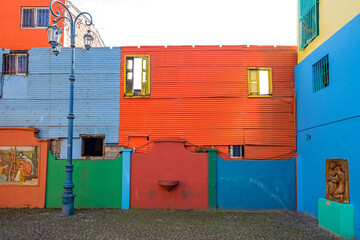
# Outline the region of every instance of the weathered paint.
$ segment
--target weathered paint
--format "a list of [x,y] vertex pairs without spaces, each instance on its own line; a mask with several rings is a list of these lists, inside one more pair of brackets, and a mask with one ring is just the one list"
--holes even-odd
[[0,146],[33,146],[38,147],[39,154],[38,161],[38,185],[4,185],[0,184],[0,190],[1,194],[0,201],[0,207],[23,208],[28,207],[35,208],[43,208],[45,205],[45,195],[47,167],[48,140],[40,140],[37,136],[38,130],[33,128],[14,128],[0,128]]
[[[184,142],[170,142],[155,142],[153,150],[147,153],[133,153],[131,163],[131,193],[130,204],[131,208],[170,209],[208,209],[208,160],[207,153],[194,153],[185,149]],[[178,181],[178,184],[169,192],[159,184],[159,180],[163,180],[167,181],[171,180]]]
[[[73,182],[75,186],[74,193],[76,195],[74,204],[75,208],[121,208],[122,190],[122,155],[120,157],[114,160],[73,160],[74,169],[73,176]],[[65,170],[66,160],[58,160],[49,151],[48,164],[48,174],[46,190],[46,208],[60,208],[62,205],[62,200],[61,195],[63,194],[64,190],[63,186],[65,182]]]
[[[227,145],[245,145],[245,159],[289,159],[294,155],[295,151],[294,93],[293,70],[297,60],[296,47],[250,46],[170,46],[166,47],[155,46],[151,47],[122,47],[121,68],[123,72],[125,55],[150,55],[151,61],[151,95],[147,98],[124,98],[124,72],[121,73],[120,95],[122,104],[120,115],[119,146],[137,147],[147,142],[147,136],[150,140],[182,139],[196,145],[210,145],[227,154]],[[273,96],[269,98],[248,98],[248,67],[272,67]],[[132,138],[141,138],[142,141],[136,141],[132,142]]]
[[216,197],[217,193],[217,153],[217,149],[207,149],[208,155],[208,168],[209,172],[208,183],[208,193],[209,191],[208,201],[209,209],[214,210],[216,210],[217,206],[216,207],[217,199]]
[[334,233],[339,235],[343,238],[354,238],[354,206],[351,204],[344,204],[331,201],[323,198],[318,198],[319,220],[319,226],[320,226]]
[[[2,0],[0,3],[0,30],[1,34],[0,41],[0,48],[7,48],[19,50],[24,50],[29,49],[33,47],[49,47],[49,45],[46,32],[46,28],[31,28],[21,29],[21,11],[22,7],[49,7],[51,0],[12,0],[10,1],[6,0]],[[64,29],[62,20],[58,25]],[[64,3],[66,0],[59,0]]]
[[296,210],[296,187],[295,164],[295,159],[280,161],[234,161],[224,160],[218,156],[217,159],[217,207],[220,209],[241,209],[252,210],[275,209],[279,209]]
[[[55,57],[50,48],[34,48],[29,51],[29,73],[23,86],[4,84],[3,96],[0,100],[0,126],[31,127],[39,128],[39,138],[67,138],[68,117],[69,80],[71,52],[71,48],[63,48],[62,53]],[[120,48],[93,48],[88,51],[77,47],[76,51],[75,88],[75,95],[74,110],[75,114],[74,127],[74,143],[78,141],[78,148],[74,150],[74,158],[81,158],[80,134],[105,134],[105,145],[118,143],[118,134],[120,102],[119,97],[120,81]],[[24,77],[14,76],[5,76],[5,80],[9,82]],[[28,93],[25,100],[21,93],[25,88]],[[66,158],[66,146],[60,154]],[[67,144],[65,139],[62,144]]]
[[303,51],[299,51],[298,56],[298,62],[300,62],[304,59],[323,43],[327,40],[340,29],[360,13],[360,1],[356,0],[337,1],[335,0],[319,1],[319,34]]
[[[360,15],[358,15],[315,50],[295,68],[295,78],[297,101],[297,149],[300,156],[298,163],[298,173],[299,211],[317,216],[318,212],[317,199],[325,197],[326,192],[325,171],[325,163],[327,158],[343,158],[348,159],[349,165],[350,203],[354,205],[354,213],[355,237],[360,238],[360,177],[359,173],[360,167],[360,161],[358,152],[360,116],[358,93],[360,88],[360,82],[356,80],[360,75],[360,60],[358,54],[360,50],[360,41],[353,36],[360,36]],[[312,65],[327,54],[329,55],[330,85],[314,94],[312,90]]]
[[130,207],[130,176],[131,168],[130,170],[131,164],[131,157],[132,149],[122,149],[122,209],[129,209]]

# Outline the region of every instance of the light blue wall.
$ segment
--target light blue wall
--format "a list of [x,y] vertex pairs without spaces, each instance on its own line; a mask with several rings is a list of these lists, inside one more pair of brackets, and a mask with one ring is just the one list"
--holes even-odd
[[[56,138],[67,138],[67,131],[68,121],[66,117],[68,113],[69,85],[69,79],[71,63],[71,48],[63,48],[61,54],[55,57],[50,48],[34,48],[29,51],[29,73],[27,77],[11,76],[4,76],[3,96],[0,100],[0,127],[34,127],[39,129],[39,137],[43,139]],[[105,145],[118,144],[118,137],[120,102],[120,48],[103,48],[93,48],[88,51],[80,48],[76,48],[75,91],[74,111],[75,115],[74,126],[74,158],[78,157],[80,150],[80,134],[105,134]],[[27,95],[26,99],[19,99],[16,95]],[[64,148],[61,155],[66,157],[66,148]],[[22,91],[28,94],[16,94]],[[0,51],[1,59],[3,51]]]
[[242,209],[251,210],[274,209],[279,209],[296,210],[296,182],[295,159],[285,160],[264,160],[242,161],[226,161],[218,156],[217,159],[217,207],[220,209]]
[[[356,238],[360,238],[360,158],[359,150],[360,146],[360,59],[360,15],[358,15],[307,57],[295,69],[295,84],[297,99],[297,147],[299,155],[298,162],[298,210],[316,216],[318,212],[317,205],[317,198],[324,198],[326,193],[325,176],[325,162],[327,158],[345,158],[349,160],[350,201],[354,206]],[[327,54],[329,54],[330,82],[329,86],[315,93],[312,90],[312,65]]]

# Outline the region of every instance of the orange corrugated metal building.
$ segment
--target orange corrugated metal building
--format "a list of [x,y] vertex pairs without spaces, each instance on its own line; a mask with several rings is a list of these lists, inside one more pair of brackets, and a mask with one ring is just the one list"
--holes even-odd
[[[145,146],[150,146],[152,141],[170,139],[185,140],[190,145],[207,148],[218,148],[220,153],[225,159],[229,159],[228,150],[230,145],[244,145],[244,155],[240,159],[252,159],[256,160],[275,159],[288,159],[294,156],[296,149],[294,76],[294,68],[297,62],[297,56],[296,47],[288,46],[242,46],[172,46],[122,47],[121,58],[120,119],[119,136],[119,145],[135,148],[139,151],[144,151]],[[149,56],[150,62],[150,94],[145,97],[125,97],[124,90],[124,80],[126,76],[125,56],[145,56]],[[265,97],[250,97],[249,93],[248,68],[271,68],[272,82],[272,95]]]

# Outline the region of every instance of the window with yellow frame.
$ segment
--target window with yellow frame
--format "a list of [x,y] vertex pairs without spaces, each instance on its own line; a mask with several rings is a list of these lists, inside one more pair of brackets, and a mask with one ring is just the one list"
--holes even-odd
[[124,74],[125,72],[124,81],[124,93],[125,97],[148,97],[150,94],[150,55],[126,55],[124,61],[125,61],[124,68],[125,66]]
[[248,87],[249,97],[271,97],[272,95],[272,72],[271,68],[257,67],[253,67],[255,68],[248,68]]

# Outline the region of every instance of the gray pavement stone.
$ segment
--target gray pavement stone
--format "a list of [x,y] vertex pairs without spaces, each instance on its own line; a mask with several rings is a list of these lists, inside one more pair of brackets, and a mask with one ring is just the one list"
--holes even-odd
[[75,209],[75,215],[68,217],[61,216],[61,209],[0,209],[0,239],[109,239],[209,239],[342,239],[337,236],[317,226],[317,220],[306,214],[288,211],[223,211],[173,210],[144,210],[132,209],[128,210],[114,209]]

